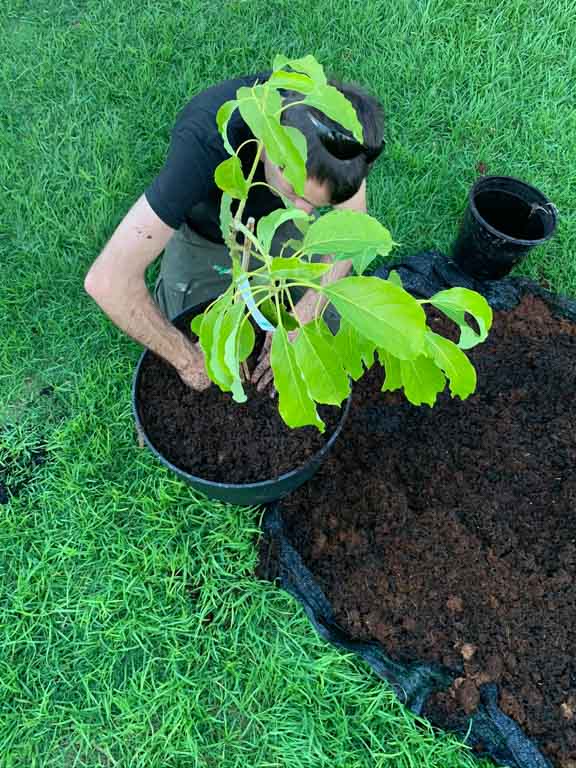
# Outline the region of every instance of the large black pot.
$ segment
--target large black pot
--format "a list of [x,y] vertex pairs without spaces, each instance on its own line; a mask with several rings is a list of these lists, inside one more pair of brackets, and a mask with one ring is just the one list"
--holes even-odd
[[[342,429],[350,408],[350,396],[344,404],[339,423],[322,448],[300,467],[277,477],[252,483],[240,484],[214,482],[191,474],[171,463],[153,444],[147,434],[139,413],[139,388],[140,374],[144,360],[152,353],[146,349],[141,356],[136,368],[132,389],[132,408],[137,428],[145,443],[162,464],[195,489],[213,499],[238,505],[249,506],[268,503],[284,497],[299,487],[314,475],[328,455]],[[205,305],[201,305],[195,308],[187,309],[172,321],[175,326],[182,329],[193,316],[204,309]],[[235,407],[231,402],[230,407]]]
[[545,242],[553,236],[557,221],[556,209],[549,199],[538,189],[516,178],[501,176],[486,176],[477,181],[470,190],[467,208],[458,238],[454,245],[452,258],[464,272],[473,277],[482,280],[496,280],[505,277],[511,270],[532,248]]

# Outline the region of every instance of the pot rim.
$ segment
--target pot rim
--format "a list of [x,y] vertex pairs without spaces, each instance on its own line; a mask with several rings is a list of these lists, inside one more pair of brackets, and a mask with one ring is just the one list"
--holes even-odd
[[[142,365],[147,356],[155,354],[145,348],[140,357],[133,377],[132,388],[132,411],[139,434],[153,454],[160,460],[162,464],[190,483],[196,483],[218,489],[234,491],[238,490],[255,491],[262,490],[281,482],[288,481],[303,472],[308,465],[323,458],[327,454],[338,437],[347,418],[352,398],[351,393],[346,399],[341,407],[341,414],[337,426],[324,443],[322,447],[298,467],[276,477],[251,483],[224,483],[209,480],[200,476],[196,476],[173,464],[156,448],[149,438],[138,412],[138,387]],[[170,322],[175,323],[183,317],[193,312],[194,306],[183,311]]]
[[[558,217],[556,208],[552,202],[536,187],[516,177],[508,176],[493,175],[491,176],[482,176],[473,184],[469,191],[468,200],[472,214],[490,233],[507,242],[529,247],[540,245],[546,242],[551,238],[555,231]],[[479,212],[477,208],[475,198],[478,193],[487,182],[494,182],[496,181],[513,182],[534,193],[542,202],[542,207],[548,210],[549,215],[553,218],[552,226],[549,234],[543,238],[532,240],[511,237],[492,226]]]

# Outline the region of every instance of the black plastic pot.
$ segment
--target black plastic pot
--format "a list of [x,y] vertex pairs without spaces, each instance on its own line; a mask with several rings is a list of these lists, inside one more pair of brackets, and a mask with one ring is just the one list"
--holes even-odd
[[[144,360],[152,353],[146,350],[141,356],[136,368],[132,389],[132,408],[138,431],[147,446],[163,465],[172,471],[196,490],[213,499],[238,505],[249,506],[267,503],[281,499],[302,485],[316,473],[332,448],[346,420],[350,406],[350,396],[344,404],[339,423],[322,448],[300,467],[276,478],[245,484],[222,483],[210,481],[191,474],[171,463],[153,444],[147,434],[139,414],[139,386],[140,374]],[[181,330],[187,322],[207,305],[200,305],[196,308],[187,309],[172,321]],[[234,405],[231,401],[229,406],[233,409]]]
[[549,199],[536,188],[518,179],[502,176],[486,176],[476,182],[470,191],[467,208],[459,235],[453,249],[452,258],[462,270],[472,277],[482,280],[496,280],[505,277],[523,258],[532,248],[545,242],[553,236],[557,222],[556,209]]

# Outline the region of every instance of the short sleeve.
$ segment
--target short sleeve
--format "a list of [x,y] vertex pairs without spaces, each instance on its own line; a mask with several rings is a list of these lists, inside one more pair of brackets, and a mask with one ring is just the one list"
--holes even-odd
[[190,209],[205,198],[213,186],[214,171],[220,160],[206,136],[202,137],[201,127],[193,123],[178,125],[173,132],[168,156],[164,165],[145,192],[146,199],[154,211],[164,223],[177,230],[185,220]]

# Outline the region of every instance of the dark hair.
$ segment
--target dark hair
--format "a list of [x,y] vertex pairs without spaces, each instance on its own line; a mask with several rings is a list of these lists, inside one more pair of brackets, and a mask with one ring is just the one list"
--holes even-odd
[[[331,78],[330,84],[338,89],[353,105],[363,128],[364,139],[363,146],[355,144],[351,133],[316,109],[305,105],[296,105],[285,110],[282,115],[282,124],[300,129],[306,138],[308,150],[307,174],[321,183],[327,182],[330,191],[331,203],[336,204],[346,201],[354,195],[370,172],[373,162],[373,158],[377,157],[383,144],[384,115],[382,107],[377,99],[355,84],[344,84]],[[317,128],[319,122],[326,129],[323,133],[340,135],[345,143],[357,148],[351,153],[357,155],[349,159],[339,159],[326,148],[327,141],[322,141]],[[284,104],[302,100],[302,95],[291,91],[285,91],[284,96]]]

